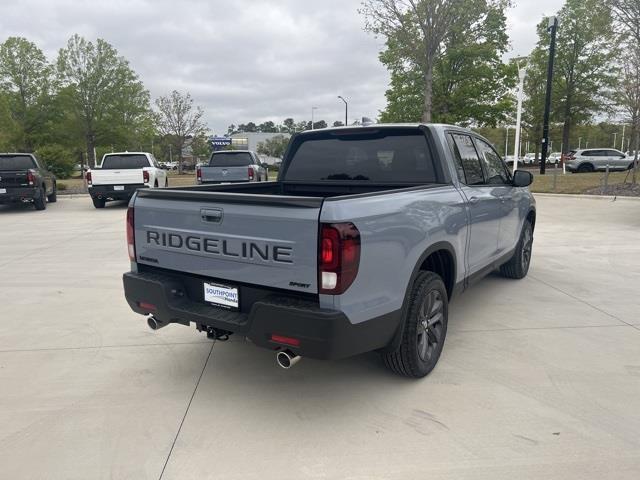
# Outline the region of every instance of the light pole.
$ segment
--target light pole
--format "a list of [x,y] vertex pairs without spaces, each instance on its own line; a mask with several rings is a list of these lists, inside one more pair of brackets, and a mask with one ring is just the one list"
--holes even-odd
[[556,35],[558,24],[558,20],[555,16],[549,18],[548,29],[551,33],[547,76],[545,105],[543,123],[542,157],[540,165],[540,174],[544,175],[546,171],[546,163],[548,151],[550,110],[551,106],[552,87],[556,40]]
[[508,154],[508,149],[509,131],[509,125],[506,126],[506,130],[505,149],[505,161]]
[[313,106],[311,109],[311,130],[314,130],[314,113],[318,108],[319,107]]
[[579,137],[579,144],[578,149],[581,149],[581,145],[582,137]]
[[348,104],[346,100],[341,96],[336,97],[340,99],[344,102],[345,106],[345,126],[348,126]]
[[626,125],[624,123],[623,126],[622,132],[621,147],[621,151],[625,152],[624,151],[624,147],[625,133],[625,129]]
[[613,148],[616,148],[617,136],[617,132],[615,132],[613,133],[614,139],[613,144]]
[[519,70],[519,83],[518,98],[517,107],[516,130],[515,137],[514,156],[513,171],[514,173],[517,169],[518,160],[520,155],[520,134],[521,122],[522,108],[523,96],[524,82],[526,74],[526,68],[524,67]]

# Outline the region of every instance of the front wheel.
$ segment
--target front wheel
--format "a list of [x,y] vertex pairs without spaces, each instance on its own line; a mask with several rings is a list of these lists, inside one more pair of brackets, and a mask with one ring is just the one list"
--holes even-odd
[[527,275],[531,260],[533,239],[533,229],[531,223],[526,219],[521,232],[521,235],[515,250],[514,254],[511,259],[500,267],[500,271],[502,275],[508,278],[521,279]]
[[408,308],[403,320],[404,324],[400,345],[393,351],[382,354],[384,362],[388,368],[397,374],[412,378],[422,378],[431,372],[437,363],[443,348],[446,336],[448,320],[448,295],[444,284],[440,276],[433,272],[427,271],[419,274],[413,286],[408,302]]

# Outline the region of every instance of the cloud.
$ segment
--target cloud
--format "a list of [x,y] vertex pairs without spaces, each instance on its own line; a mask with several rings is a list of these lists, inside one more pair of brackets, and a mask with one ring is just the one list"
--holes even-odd
[[[277,122],[289,117],[299,120],[310,120],[312,106],[317,106],[316,118],[331,122],[344,119],[344,105],[336,96],[342,95],[349,100],[350,121],[365,115],[374,119],[385,104],[384,93],[388,85],[388,74],[377,58],[384,42],[363,31],[363,20],[358,13],[359,0],[325,0],[318,2],[287,0],[260,1],[252,0],[218,1],[192,0],[177,2],[170,0],[94,0],[90,2],[65,0],[22,0],[18,2],[3,2],[0,6],[0,30],[4,36],[19,35],[35,41],[52,60],[71,35],[77,33],[91,40],[100,37],[112,44],[126,57],[155,98],[172,90],[188,91],[205,110],[207,122],[213,131],[223,134],[229,124],[273,120]],[[508,17],[516,53],[528,52],[536,41],[535,26],[544,8],[559,3],[543,0],[534,3],[523,0],[523,4],[510,11]]]

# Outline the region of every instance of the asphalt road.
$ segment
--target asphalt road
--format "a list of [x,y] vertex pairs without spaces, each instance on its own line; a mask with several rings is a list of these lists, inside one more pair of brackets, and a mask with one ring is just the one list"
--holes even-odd
[[640,470],[640,201],[538,196],[539,209],[532,267],[528,278],[518,282],[491,275],[452,304],[447,343],[439,365],[430,376],[417,382],[388,374],[374,353],[332,363],[304,359],[289,372],[276,368],[274,355],[237,338],[214,344],[193,329],[174,325],[157,332],[148,331],[143,317],[133,314],[124,301],[120,275],[129,268],[125,242],[125,208],[119,204],[95,211],[88,198],[62,198],[42,213],[28,208],[0,208],[0,479],[441,479],[639,479]]

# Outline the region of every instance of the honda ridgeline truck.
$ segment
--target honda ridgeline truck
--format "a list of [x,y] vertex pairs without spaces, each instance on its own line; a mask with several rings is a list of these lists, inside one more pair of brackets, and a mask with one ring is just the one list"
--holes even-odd
[[448,125],[410,125],[379,125],[307,131],[292,137],[276,182],[215,185],[138,191],[130,203],[127,215],[127,238],[132,270],[123,277],[126,300],[135,312],[148,316],[148,325],[155,330],[172,323],[195,326],[214,338],[225,338],[232,332],[246,337],[259,346],[275,351],[278,363],[287,369],[302,357],[335,359],[375,350],[381,353],[387,366],[397,374],[422,378],[434,368],[443,348],[447,330],[448,304],[452,297],[489,272],[499,269],[506,278],[524,278],[529,268],[536,217],[535,202],[528,189],[533,176],[527,171],[516,171],[513,177],[489,141],[468,130]]
[[196,178],[198,184],[217,183],[254,182],[267,181],[267,173],[266,169],[262,167],[258,156],[255,152],[247,150],[238,150],[236,151],[216,151],[212,153],[208,165],[204,165],[196,167]]
[[166,170],[162,169],[153,155],[146,152],[122,152],[104,154],[100,167],[87,171],[86,176],[88,190],[95,208],[104,208],[107,201],[122,200],[129,200],[138,188],[163,188],[168,186],[168,178]]

